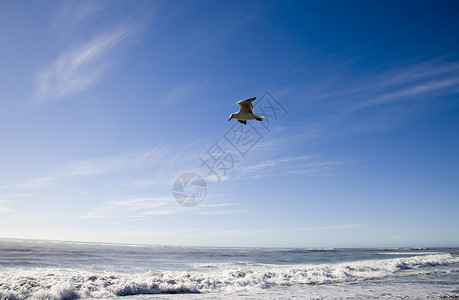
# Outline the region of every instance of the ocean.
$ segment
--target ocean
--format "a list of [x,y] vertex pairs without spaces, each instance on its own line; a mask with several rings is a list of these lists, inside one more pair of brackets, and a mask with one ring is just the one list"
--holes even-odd
[[0,239],[0,299],[7,299],[233,299],[237,298],[248,299],[446,299],[459,298],[459,248],[376,248],[354,249],[328,248],[324,249],[187,247],[146,245],[90,243],[30,240]]

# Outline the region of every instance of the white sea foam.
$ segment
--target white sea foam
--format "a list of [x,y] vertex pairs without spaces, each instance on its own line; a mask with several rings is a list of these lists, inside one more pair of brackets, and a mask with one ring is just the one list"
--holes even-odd
[[133,273],[42,268],[44,269],[8,268],[0,269],[0,299],[62,299],[95,298],[143,294],[172,293],[197,293],[220,292],[227,293],[253,290],[286,285],[342,283],[401,276],[415,272],[426,272],[429,268],[459,263],[459,258],[448,254],[430,255],[391,259],[358,261],[334,264],[274,266],[268,265],[249,265],[243,266],[239,264],[227,265],[209,269],[205,268],[191,271],[170,271]]
[[398,255],[396,256],[405,255],[427,255],[440,254],[440,252],[382,252],[377,254],[382,255]]

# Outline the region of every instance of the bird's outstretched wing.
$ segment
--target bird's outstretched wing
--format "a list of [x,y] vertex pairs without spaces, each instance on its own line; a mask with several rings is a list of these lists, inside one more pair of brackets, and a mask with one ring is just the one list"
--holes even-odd
[[239,112],[244,113],[249,113],[253,114],[254,112],[254,110],[252,102],[253,101],[257,98],[255,97],[244,100],[243,100],[236,102],[237,106],[238,104],[240,108]]

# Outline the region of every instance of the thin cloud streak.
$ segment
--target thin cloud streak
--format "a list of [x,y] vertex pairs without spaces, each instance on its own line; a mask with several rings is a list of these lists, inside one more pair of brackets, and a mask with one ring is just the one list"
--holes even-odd
[[269,160],[237,169],[237,173],[236,178],[245,178],[243,179],[252,178],[260,178],[267,177],[281,173],[284,174],[295,174],[318,175],[318,176],[329,175],[333,166],[345,163],[343,162],[323,161],[319,160],[313,156],[294,156],[292,157],[270,160]]
[[115,171],[136,168],[157,163],[167,154],[170,149],[165,145],[161,144],[148,151],[144,152],[136,152],[113,156],[92,159],[79,162],[60,169],[61,176],[80,176],[95,175],[113,171]]
[[277,231],[278,230],[267,229],[263,230],[220,230],[208,233],[210,234],[208,235],[227,236],[231,236],[250,235],[271,234]]
[[16,194],[0,194],[0,213],[10,213],[14,211],[15,211],[12,204],[13,200],[17,203],[18,199],[25,198],[32,196],[34,194],[24,193],[18,193]]
[[97,1],[77,1],[79,2],[64,1],[58,9],[54,20],[52,26],[53,28],[57,28],[66,27],[66,25],[74,26],[85,21],[91,17],[95,16],[98,12],[105,8],[106,8],[104,3],[100,1],[96,2]]
[[455,77],[457,78],[453,78],[442,80],[435,80],[421,83],[417,85],[409,86],[391,93],[384,94],[376,98],[366,102],[360,104],[355,107],[357,108],[363,108],[367,107],[380,105],[403,100],[409,99],[416,96],[420,96],[431,93],[441,91],[447,89],[452,87],[456,87],[459,83],[459,77]]
[[46,177],[37,178],[26,181],[21,183],[11,184],[0,186],[0,189],[17,190],[32,190],[44,188],[44,187],[52,185],[57,179],[57,178],[50,176],[44,176]]
[[327,95],[326,97],[335,97],[341,94],[350,106],[347,112],[351,112],[380,105],[393,104],[415,98],[423,98],[435,94],[445,94],[458,91],[453,89],[459,84],[459,63],[455,62],[451,63],[424,62],[404,69],[392,71],[383,75],[378,79],[373,79],[373,83],[366,84],[362,87],[348,90],[340,91],[334,94]]
[[73,94],[80,92],[90,87],[104,75],[112,63],[111,55],[113,51],[138,35],[143,26],[142,22],[123,22],[114,30],[107,31],[81,46],[75,49],[70,50],[62,54],[50,65],[37,75],[37,85],[35,97],[33,104],[37,104],[49,102],[62,99]]
[[50,174],[37,178],[18,183],[0,186],[0,189],[23,190],[27,190],[40,189],[51,185],[65,178],[91,176],[98,175],[110,172],[139,168],[161,164],[164,160],[165,155],[170,152],[170,147],[161,144],[145,152],[137,152],[124,154],[115,156],[111,156],[92,159],[82,161],[57,168],[54,172],[50,172]]
[[177,204],[172,197],[162,197],[141,196],[137,197],[130,197],[125,199],[109,201],[104,203],[100,206],[78,218],[85,219],[109,218],[124,217],[144,217],[150,215],[173,214],[182,213],[185,209]]
[[240,213],[248,212],[250,210],[239,209],[241,210],[226,210],[212,211],[208,211],[196,212],[197,215],[224,215]]
[[243,173],[246,173],[258,171],[261,169],[276,167],[277,166],[283,164],[294,162],[309,160],[313,157],[310,156],[297,156],[299,157],[294,157],[278,159],[274,160],[265,161],[261,163],[250,165],[239,170]]
[[12,211],[14,210],[10,207],[8,202],[1,199],[0,200],[0,214],[5,213],[7,213]]
[[339,225],[328,226],[316,227],[308,227],[298,228],[295,230],[302,231],[318,231],[333,230],[352,229],[359,229],[364,227],[364,225],[362,224],[343,224]]
[[[439,100],[441,96],[459,94],[459,62],[442,62],[436,59],[417,63],[404,67],[388,70],[384,72],[372,74],[349,81],[345,79],[338,81],[325,80],[324,82],[316,82],[314,86],[321,86],[312,92],[298,92],[299,87],[292,87],[287,90],[285,98],[294,93],[303,98],[312,99],[308,102],[309,110],[320,111],[324,117],[316,120],[312,118],[302,130],[306,132],[312,132],[311,136],[305,137],[298,136],[298,140],[304,141],[308,138],[315,139],[328,139],[344,134],[353,134],[371,131],[391,129],[404,123],[410,118],[414,117],[413,108],[418,109],[417,113],[427,113],[426,109],[420,105],[412,106],[418,102],[435,105],[432,100]],[[353,114],[358,113],[366,110],[372,110],[365,121],[357,123],[352,121]],[[336,82],[341,82],[340,86],[336,86]],[[345,84],[348,88],[340,88]]]
[[[439,63],[435,61],[427,61],[400,69],[392,70],[379,75],[372,76],[370,81],[358,82],[358,86],[342,90],[338,90],[330,93],[322,93],[314,98],[321,99],[334,98],[351,100],[359,102],[360,99],[366,102],[371,95],[379,97],[383,97],[388,94],[395,94],[395,91],[399,91],[397,94],[404,95],[400,91],[414,89],[418,86],[435,86],[434,82],[441,81],[447,81],[453,79],[457,80],[459,73],[459,62],[445,63]],[[325,90],[330,89],[329,83],[321,88]],[[436,85],[439,89],[442,84]],[[429,91],[425,87],[423,91]]]
[[[79,219],[92,219],[115,218],[123,217],[124,218],[138,218],[147,217],[153,215],[167,215],[185,213],[191,213],[199,215],[226,215],[247,212],[247,210],[241,209],[227,209],[221,210],[222,206],[231,206],[238,205],[235,203],[213,203],[200,205],[191,209],[179,205],[172,196],[168,196],[156,197],[148,195],[135,195],[131,196],[127,196],[122,199],[107,201],[85,214],[79,217]],[[206,203],[212,200],[210,199],[206,199]]]

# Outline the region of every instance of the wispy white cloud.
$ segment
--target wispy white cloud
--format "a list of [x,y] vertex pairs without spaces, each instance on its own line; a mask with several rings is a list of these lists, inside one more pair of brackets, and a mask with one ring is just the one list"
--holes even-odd
[[184,208],[178,205],[172,197],[133,196],[123,199],[110,201],[106,202],[80,217],[82,219],[110,218],[123,216],[124,217],[144,217],[150,215],[175,214],[183,212]]
[[[250,179],[255,179],[274,176],[293,174],[306,174],[312,176],[323,176],[332,174],[334,166],[353,163],[352,161],[343,161],[322,159],[317,155],[296,155],[289,152],[290,150],[306,140],[311,138],[310,134],[306,134],[302,128],[281,127],[277,126],[270,129],[277,132],[270,132],[258,142],[243,156],[231,145],[223,139],[218,139],[219,145],[225,148],[226,153],[232,155],[232,159],[229,158],[220,165],[215,165],[212,170],[202,164],[200,171],[205,180],[209,182],[227,182],[231,180]],[[204,151],[200,155],[196,155],[204,160],[213,161]],[[272,137],[267,135],[272,133]]]
[[9,184],[0,186],[0,189],[25,190],[40,189],[51,185],[60,180],[65,178],[91,176],[118,171],[152,166],[164,163],[164,156],[170,152],[170,147],[160,144],[159,145],[147,151],[139,152],[134,152],[123,154],[85,160],[59,167],[45,175],[37,178],[26,180],[22,182]]
[[[201,204],[201,207],[209,207],[213,208],[218,207],[225,207],[237,205],[239,205],[242,203],[226,202],[213,202],[209,203],[207,202],[203,202],[205,203]],[[217,198],[223,197],[228,195],[217,195]],[[214,197],[215,198],[216,198],[215,194]]]
[[459,91],[457,87],[459,83],[459,62],[442,63],[437,61],[426,61],[420,63],[374,75],[356,82],[358,84],[350,84],[350,88],[322,94],[319,98],[324,99],[336,100],[336,105],[344,107],[343,113],[351,112],[380,105],[391,104],[395,104],[412,99],[424,99],[429,96],[433,96],[441,94],[456,93]]
[[[338,99],[338,103],[348,104],[353,102],[358,107],[366,107],[365,102],[371,102],[375,99],[384,98],[390,99],[401,98],[409,96],[420,95],[437,90],[447,89],[456,82],[459,77],[459,62],[442,63],[435,61],[427,61],[401,68],[393,69],[379,74],[369,75],[365,79],[357,80],[353,79],[353,83],[349,83],[347,89],[334,89],[330,85],[331,83],[325,84],[315,97],[318,99]],[[335,90],[331,92],[324,92],[327,90]],[[374,104],[383,104],[376,101]]]
[[13,211],[11,207],[9,206],[9,202],[8,204],[5,200],[0,199],[0,214],[9,212]]
[[57,222],[52,225],[54,226],[47,227],[50,222],[55,221],[60,217],[57,215],[35,212],[32,213],[21,210],[15,210],[11,208],[6,212],[0,215],[0,236],[3,238],[29,238],[42,239],[48,237],[42,233],[49,231],[46,229],[51,229],[62,228],[62,226],[56,226]]
[[[315,119],[312,115],[302,130],[313,133],[307,137],[298,136],[298,140],[306,141],[306,139],[327,140],[349,134],[358,134],[364,132],[386,130],[400,126],[422,114],[430,113],[435,109],[441,109],[440,101],[447,101],[440,96],[459,94],[459,62],[446,62],[439,59],[432,59],[371,74],[364,74],[360,77],[352,76],[347,78],[341,73],[334,81],[328,78],[321,81],[319,79],[312,85],[316,87],[313,91],[303,89],[299,85],[288,88],[284,91],[285,98],[292,97],[307,99],[305,103],[309,110],[317,112],[321,119]],[[358,113],[357,119],[353,117]],[[293,127],[291,131],[295,131]]]
[[52,63],[37,74],[36,85],[36,93],[34,103],[43,103],[58,100],[84,90],[91,86],[104,75],[113,61],[112,53],[117,49],[136,37],[144,26],[143,21],[133,21],[129,22],[125,21],[113,29],[105,32],[94,38],[85,44],[70,50],[62,54]]
[[52,25],[53,28],[68,27],[64,25],[74,26],[96,15],[100,11],[105,8],[104,2],[100,1],[64,1],[61,5],[57,10],[55,18]]
[[258,230],[254,229],[256,230],[224,230],[212,231],[208,234],[210,235],[227,236],[233,236],[250,235],[269,234],[271,234],[275,232],[279,232],[277,230],[267,229]]
[[150,166],[154,164],[158,164],[170,150],[169,146],[160,143],[159,145],[147,151],[133,152],[119,155],[96,158],[82,161],[60,168],[59,173],[63,176],[78,176],[95,175],[113,171],[136,168],[144,166]]
[[298,228],[295,230],[302,231],[313,231],[332,230],[351,229],[359,229],[364,227],[366,225],[360,224],[343,224],[339,225],[326,226],[312,227],[306,227]]
[[305,174],[319,176],[330,175],[332,172],[332,167],[341,164],[345,164],[341,162],[321,160],[317,157],[304,155],[302,156],[293,156],[284,158],[265,160],[258,163],[237,167],[237,171],[236,178],[242,177],[245,178],[261,178],[271,176],[278,174]]
[[18,183],[4,185],[0,186],[0,189],[24,190],[28,190],[39,189],[50,185],[55,182],[57,178],[50,176],[44,176],[46,177],[37,178]]
[[256,164],[249,165],[242,168],[240,168],[240,172],[245,173],[256,172],[262,170],[260,169],[264,169],[276,167],[280,165],[284,165],[288,163],[294,162],[298,162],[302,161],[309,160],[313,157],[309,156],[297,156],[295,157],[291,157],[272,160],[263,161],[263,162]]
[[382,75],[385,79],[368,88],[381,87],[386,87],[400,84],[404,84],[412,82],[416,82],[427,81],[437,78],[447,78],[452,76],[454,77],[458,74],[459,70],[459,62],[452,62],[444,63],[436,61],[426,61],[406,67],[406,68],[389,72]]
[[15,210],[12,203],[21,199],[22,198],[26,198],[31,196],[34,194],[26,193],[11,193],[9,194],[0,194],[0,213],[9,213],[15,211]]
[[27,213],[18,211],[17,213],[12,213],[5,215],[0,218],[0,233],[3,237],[1,230],[5,230],[3,232],[14,231],[15,228],[10,224],[27,224],[29,229],[33,226],[36,226],[37,223],[50,220],[60,216],[59,215],[53,214],[49,214]]
[[34,194],[28,193],[16,193],[12,194],[0,194],[0,200],[11,199],[22,198],[31,196]]
[[362,108],[386,104],[393,102],[402,101],[418,96],[422,96],[433,93],[442,91],[446,92],[447,89],[459,86],[459,77],[454,77],[452,78],[443,79],[437,80],[432,80],[413,85],[409,85],[405,87],[398,89],[393,92],[389,92],[368,101],[359,104],[355,108]]
[[[80,219],[91,219],[114,218],[122,217],[127,218],[134,218],[145,217],[153,215],[167,215],[185,213],[191,213],[201,215],[211,215],[234,214],[245,212],[248,210],[240,209],[231,208],[240,204],[234,203],[221,203],[215,202],[213,198],[209,197],[202,204],[190,209],[179,205],[172,196],[165,196],[159,197],[148,195],[133,195],[131,196],[127,196],[121,199],[106,201],[84,215],[80,216]],[[222,209],[222,207],[226,207],[228,209]]]
[[196,214],[201,215],[222,215],[235,214],[247,212],[250,210],[242,209],[233,209],[231,210],[224,210],[206,211],[200,211],[196,212]]

